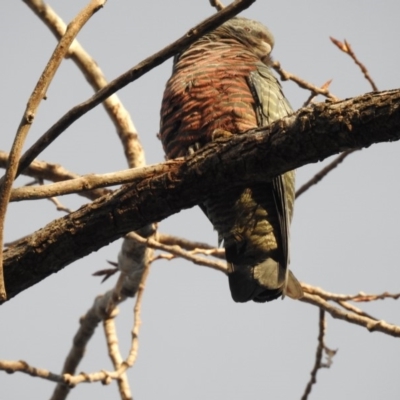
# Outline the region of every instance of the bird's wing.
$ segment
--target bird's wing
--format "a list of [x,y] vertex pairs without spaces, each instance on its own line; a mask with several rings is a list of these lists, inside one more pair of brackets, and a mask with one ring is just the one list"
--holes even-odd
[[[282,92],[281,86],[268,66],[260,62],[257,66],[257,70],[251,73],[248,79],[249,86],[255,101],[255,109],[259,126],[265,126],[292,113],[293,111],[289,103]],[[272,181],[272,191],[278,218],[280,242],[282,250],[282,261],[288,275],[287,268],[289,262],[289,234],[290,218],[291,212],[288,206],[288,195],[285,183],[285,175],[276,176]],[[282,277],[287,281],[287,277]]]

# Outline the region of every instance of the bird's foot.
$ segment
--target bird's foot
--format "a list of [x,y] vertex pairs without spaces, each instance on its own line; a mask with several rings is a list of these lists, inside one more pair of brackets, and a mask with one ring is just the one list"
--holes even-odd
[[188,157],[189,156],[191,155],[202,147],[199,142],[195,142],[193,145],[189,146],[187,153]]
[[214,130],[212,134],[212,141],[214,141],[220,139],[228,139],[232,137],[233,135],[232,133],[226,130],[217,128],[217,129]]

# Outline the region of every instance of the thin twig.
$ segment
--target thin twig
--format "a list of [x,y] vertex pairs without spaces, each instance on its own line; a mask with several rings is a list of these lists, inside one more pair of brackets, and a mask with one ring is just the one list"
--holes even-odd
[[158,232],[157,236],[157,240],[162,243],[168,245],[177,245],[181,247],[186,250],[191,250],[200,249],[211,250],[215,249],[215,246],[210,245],[206,243],[198,242],[194,242],[187,239],[171,235]]
[[[62,211],[68,213],[68,214],[72,212],[72,210],[63,205],[58,199],[57,197],[49,197],[48,200],[53,203],[56,207],[57,212],[58,211]],[[43,186],[43,180],[41,179],[37,179],[36,182],[38,184],[41,186]],[[29,186],[31,186],[30,184]]]
[[304,295],[299,301],[311,304],[321,308],[328,312],[333,318],[341,319],[350,323],[365,327],[368,331],[373,332],[378,331],[390,335],[394,337],[400,337],[400,326],[390,324],[382,320],[377,320],[340,309],[334,306],[319,296],[315,295],[312,295],[308,293],[304,293]]
[[315,357],[315,361],[314,366],[311,372],[311,376],[309,381],[306,386],[304,393],[301,398],[301,400],[307,400],[310,393],[311,393],[312,387],[316,382],[316,377],[319,370],[323,367],[322,360],[324,348],[325,347],[324,343],[324,339],[326,327],[325,311],[320,308],[319,311],[319,327],[318,344]]
[[25,187],[37,185],[39,181],[43,182],[43,180],[39,179],[35,179],[29,182],[24,185]]
[[[312,102],[313,102],[314,98],[318,96],[318,94],[314,92],[311,92],[310,96],[307,99],[303,104],[302,107],[306,107],[307,106]],[[332,81],[332,79],[324,83],[320,88],[322,90],[328,90],[330,85]]]
[[366,302],[378,300],[382,300],[390,298],[396,300],[400,298],[400,293],[394,294],[389,293],[385,292],[381,294],[367,294],[363,292],[360,292],[354,295],[348,295],[332,293],[324,290],[318,287],[310,285],[303,283],[302,286],[304,291],[308,293],[318,295],[326,300],[343,301]]
[[296,83],[301,88],[309,90],[314,94],[318,95],[319,94],[324,96],[333,101],[338,101],[339,99],[335,96],[326,88],[321,88],[293,74],[288,72],[283,69],[278,61],[274,61],[272,66],[275,70],[280,76],[281,80],[285,81],[286,80],[290,80]]
[[[81,176],[64,168],[64,167],[58,164],[49,163],[44,161],[34,160],[23,172],[24,175],[35,178],[35,181],[31,184],[36,184],[38,180],[46,180],[54,182],[59,182],[74,179],[82,177]],[[77,192],[78,194],[91,200],[94,200],[104,195],[111,193],[113,191],[106,189],[93,189],[95,190]],[[0,150],[0,167],[3,168],[7,165],[9,153]],[[25,186],[29,186],[26,183]],[[11,196],[12,198],[12,191]]]
[[93,14],[103,6],[106,0],[91,0],[89,4],[79,13],[69,25],[67,30],[56,47],[50,59],[38,81],[30,97],[25,111],[17,131],[10,153],[5,175],[0,181],[1,188],[0,189],[0,300],[6,300],[6,295],[3,273],[3,242],[5,217],[10,196],[12,185],[17,174],[18,164],[23,145],[35,117],[36,112],[42,99],[43,99],[50,84],[70,45],[80,30]]
[[167,245],[163,244],[152,238],[145,239],[132,232],[126,236],[132,237],[140,243],[146,244],[148,246],[152,248],[168,252],[176,256],[181,257],[190,261],[195,264],[205,266],[222,272],[227,274],[227,267],[225,263],[196,256],[184,250],[178,245]]
[[[109,356],[113,364],[115,371],[123,364],[123,359],[119,349],[117,331],[116,333],[115,318],[118,313],[118,308],[114,308],[112,312],[107,318],[103,320],[103,326],[106,339]],[[122,400],[132,400],[132,397],[129,382],[125,371],[117,380],[117,382],[120,394]]]
[[62,211],[67,213],[71,213],[72,211],[71,209],[65,206],[59,201],[57,197],[49,197],[49,200],[56,206],[56,210],[58,211]]
[[58,374],[52,373],[50,371],[40,368],[34,367],[30,365],[26,362],[22,360],[16,361],[0,360],[0,369],[8,373],[22,372],[34,377],[38,377],[54,382],[63,382],[63,377]]
[[128,357],[125,362],[127,368],[132,367],[137,359],[139,340],[138,342],[140,327],[142,323],[141,318],[141,308],[145,286],[146,281],[150,270],[150,263],[147,263],[143,272],[142,278],[138,288],[137,294],[137,298],[136,303],[134,309],[134,325],[132,331],[132,339],[131,346]]
[[225,7],[223,3],[219,0],[210,0],[210,2],[211,6],[216,8],[219,11],[223,10]]
[[379,300],[384,300],[390,298],[396,300],[400,298],[400,293],[394,294],[390,294],[392,293],[385,292],[379,295],[370,294],[366,294],[362,292],[360,292],[357,296],[352,299],[355,302],[367,302]]
[[[225,260],[225,249],[220,249],[216,248],[208,250],[199,248],[195,249],[187,252],[187,256],[189,256],[199,254],[210,256],[223,259]],[[161,258],[169,259],[170,260],[174,258],[178,258],[180,256],[176,254],[160,254]],[[154,259],[158,259],[157,257]]]
[[333,160],[333,161],[323,168],[308,181],[299,188],[296,192],[296,199],[313,186],[317,184],[330,173],[330,172],[341,164],[347,156],[359,150],[360,149],[354,149],[343,152]]
[[344,43],[332,37],[330,37],[330,39],[335,46],[343,52],[349,55],[360,69],[366,79],[370,84],[373,90],[374,91],[378,91],[378,89],[375,83],[364,64],[359,61],[350,44],[345,40],[344,39]]
[[371,319],[372,320],[378,321],[378,319],[369,314],[365,312],[359,308],[345,301],[337,301],[338,304],[344,308],[356,314],[364,316]]
[[65,377],[66,373],[71,374],[75,373],[77,367],[85,354],[87,344],[92,337],[98,325],[102,319],[107,318],[107,315],[105,306],[115,294],[115,290],[112,290],[103,295],[96,298],[92,306],[85,315],[80,318],[79,327],[73,339],[73,344],[65,360],[60,378],[57,382],[59,383],[54,389],[52,396],[49,400],[60,400],[66,398],[72,387],[68,386]]

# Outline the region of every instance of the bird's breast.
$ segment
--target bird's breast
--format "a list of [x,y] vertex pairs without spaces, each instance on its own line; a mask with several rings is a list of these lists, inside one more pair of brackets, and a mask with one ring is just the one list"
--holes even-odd
[[177,62],[173,75],[166,85],[161,113],[161,123],[160,136],[168,157],[173,158],[186,155],[189,147],[196,143],[203,145],[212,140],[212,134],[217,129],[237,134],[258,126],[254,107],[255,101],[246,80],[250,73],[256,69],[256,63],[260,61],[255,56],[242,51],[239,55],[237,49],[227,47],[207,49],[203,48],[193,48]]

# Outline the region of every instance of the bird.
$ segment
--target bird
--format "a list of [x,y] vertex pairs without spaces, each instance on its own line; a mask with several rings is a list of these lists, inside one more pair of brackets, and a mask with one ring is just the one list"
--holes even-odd
[[[266,126],[293,113],[292,109],[271,69],[272,60],[270,54],[274,44],[272,32],[260,22],[241,17],[234,17],[201,38],[175,56],[172,75],[166,84],[162,102],[159,137],[162,143],[167,159],[186,157],[211,142],[223,137],[228,138],[234,135],[240,135],[253,128]],[[293,212],[295,193],[295,171],[289,171],[266,182],[235,186],[221,190],[217,188],[199,205],[218,233],[218,243],[224,245],[228,269],[228,277],[231,294],[235,302],[252,301],[262,303],[287,296],[297,300],[303,296],[301,284],[289,269],[289,230]]]

